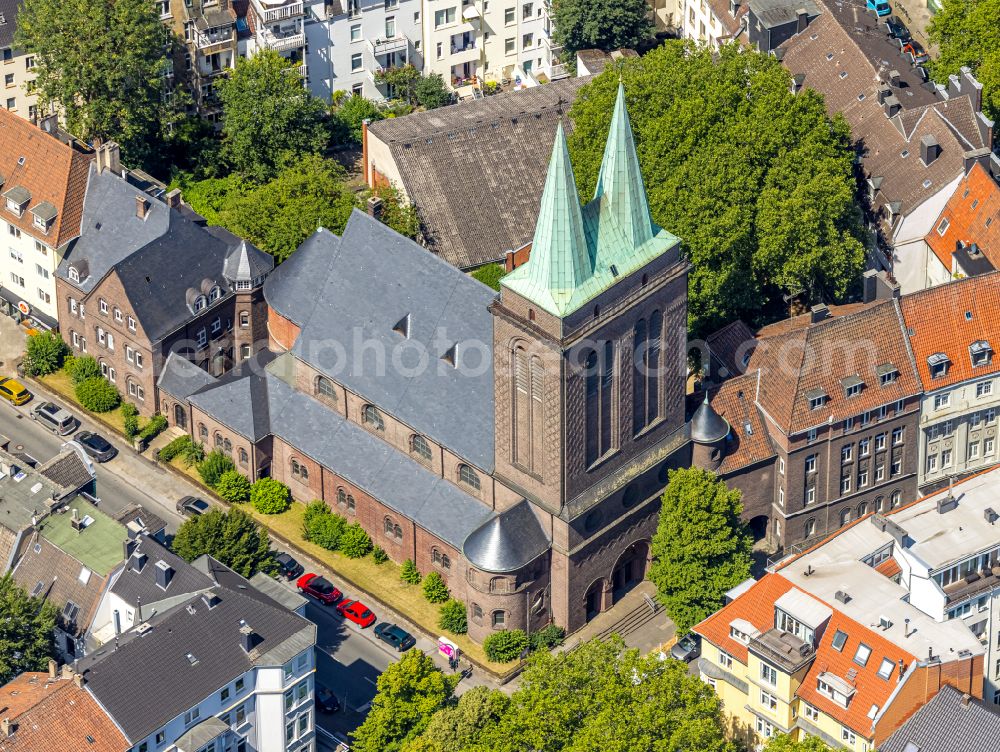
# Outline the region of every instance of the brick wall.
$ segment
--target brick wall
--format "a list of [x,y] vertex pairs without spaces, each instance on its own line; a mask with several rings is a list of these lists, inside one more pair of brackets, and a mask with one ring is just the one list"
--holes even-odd
[[269,340],[269,348],[274,351],[279,352],[290,350],[301,332],[301,328],[279,314],[272,308],[268,306],[267,315],[267,329]]

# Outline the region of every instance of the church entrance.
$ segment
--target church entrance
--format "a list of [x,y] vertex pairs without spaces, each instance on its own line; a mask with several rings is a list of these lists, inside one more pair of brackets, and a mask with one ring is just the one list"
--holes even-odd
[[605,606],[604,602],[605,580],[599,579],[593,583],[587,591],[585,598],[586,606],[586,619],[588,623],[590,621],[604,610]]
[[178,403],[174,408],[174,422],[177,427],[183,430],[187,430],[187,412],[184,406]]
[[612,572],[612,588],[613,598],[616,602],[637,585],[642,582],[646,575],[650,554],[650,545],[648,541],[637,541],[629,546],[620,557]]
[[766,538],[769,524],[769,518],[765,515],[761,515],[751,518],[749,526],[754,542],[758,542]]

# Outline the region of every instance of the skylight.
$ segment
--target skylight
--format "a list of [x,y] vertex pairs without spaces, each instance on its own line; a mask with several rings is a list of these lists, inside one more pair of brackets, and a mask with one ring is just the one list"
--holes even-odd
[[833,638],[832,645],[837,651],[842,651],[847,640],[848,635],[844,632],[840,630],[837,630]]
[[855,663],[861,665],[862,667],[866,666],[872,652],[871,648],[863,643],[859,643],[859,644],[853,659]]

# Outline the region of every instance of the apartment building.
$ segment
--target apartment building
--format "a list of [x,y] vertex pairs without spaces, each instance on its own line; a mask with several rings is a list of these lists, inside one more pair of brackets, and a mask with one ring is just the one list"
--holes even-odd
[[314,95],[328,101],[334,92],[341,91],[378,101],[392,98],[394,94],[388,85],[377,80],[378,73],[389,68],[409,65],[423,71],[422,26],[423,3],[419,0],[351,0],[335,3],[312,1],[306,3],[305,31],[308,53],[309,87]]
[[305,85],[308,78],[305,26],[306,16],[303,0],[250,0],[246,17],[247,28],[249,36],[246,42],[246,56],[252,56],[261,50],[268,49],[276,52],[298,66],[297,70]]
[[747,12],[747,3],[734,0],[682,0],[680,10],[680,30],[682,37],[707,44],[714,47],[738,40],[744,29],[743,19]]
[[0,256],[0,312],[42,329],[56,328],[58,315],[56,297],[55,271],[73,240],[79,236],[86,181],[90,163],[95,158],[93,150],[57,128],[53,117],[46,120],[42,128],[6,110],[0,110],[0,233],[5,246]]
[[33,57],[14,47],[14,36],[17,26],[17,18],[22,0],[0,0],[0,72],[3,76],[3,88],[0,92],[0,107],[21,117],[33,121],[38,118],[38,98],[34,90],[34,62]]

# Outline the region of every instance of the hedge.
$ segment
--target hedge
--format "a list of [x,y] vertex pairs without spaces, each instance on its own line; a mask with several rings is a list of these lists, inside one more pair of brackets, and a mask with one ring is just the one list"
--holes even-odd
[[121,395],[113,385],[103,377],[98,376],[89,378],[78,383],[75,388],[75,395],[82,407],[89,411],[96,413],[105,413],[115,409],[121,403]]
[[226,471],[220,476],[215,488],[216,493],[223,499],[232,503],[242,503],[249,500],[252,486],[248,478],[237,470],[232,469]]
[[160,449],[157,456],[160,461],[169,462],[179,455],[185,453],[193,443],[192,439],[187,434],[176,438]]
[[522,629],[514,629],[495,632],[487,636],[483,643],[483,648],[489,660],[500,663],[508,663],[518,658],[529,646],[529,638]]
[[273,478],[264,477],[257,480],[252,486],[250,500],[256,510],[262,514],[278,514],[287,510],[291,504],[291,495],[289,487]]
[[168,427],[168,423],[166,418],[160,414],[154,414],[148,423],[139,433],[139,438],[147,442],[153,439]]

